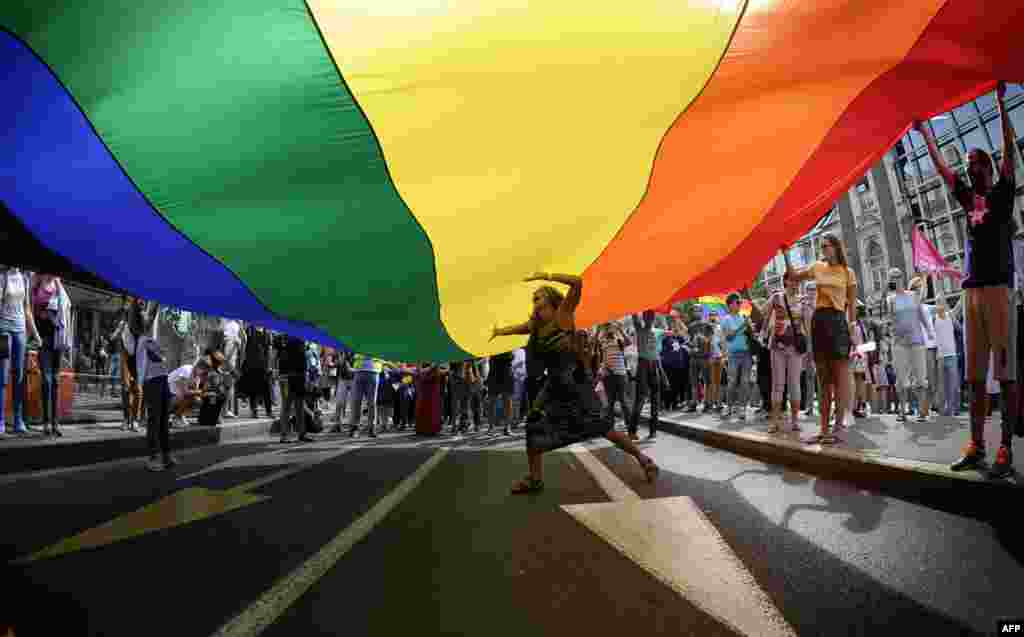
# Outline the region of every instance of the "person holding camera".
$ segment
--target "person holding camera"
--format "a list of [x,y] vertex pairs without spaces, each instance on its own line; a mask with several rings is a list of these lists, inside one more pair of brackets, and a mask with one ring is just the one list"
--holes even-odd
[[769,351],[772,383],[770,399],[769,433],[774,433],[787,424],[782,422],[782,400],[787,387],[791,418],[788,424],[792,431],[799,431],[799,412],[801,401],[801,378],[804,356],[807,350],[807,339],[802,327],[809,318],[804,305],[799,302],[797,280],[787,274],[783,276],[783,289],[777,292],[770,298],[768,316],[764,323],[762,335]]

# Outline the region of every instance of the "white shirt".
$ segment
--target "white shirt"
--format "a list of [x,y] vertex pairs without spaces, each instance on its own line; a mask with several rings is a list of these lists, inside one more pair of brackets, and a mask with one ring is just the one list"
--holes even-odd
[[953,322],[947,313],[947,319],[942,319],[935,315],[934,320],[935,340],[938,351],[938,356],[943,358],[957,355]]
[[25,301],[27,292],[26,287],[25,276],[18,268],[11,268],[4,273],[0,273],[0,286],[6,279],[6,292],[3,305],[0,309],[0,330],[16,333],[22,333],[26,331]]
[[194,365],[184,365],[171,372],[168,376],[168,384],[172,392],[179,398],[184,398],[186,389],[191,379],[193,372]]
[[125,352],[132,353],[135,351],[135,339],[128,327],[127,321],[122,321],[118,329],[121,329],[121,341]]
[[513,352],[513,356],[512,369],[514,378],[518,380],[522,380],[526,378],[525,357],[525,348],[519,348]]
[[935,306],[926,304],[923,307],[925,311],[926,321],[927,328],[924,335],[925,345],[926,349],[932,349],[937,347],[936,337],[934,331]]
[[222,325],[222,330],[224,337],[226,343],[231,342],[236,343],[240,341],[240,335],[241,327],[238,321],[231,319],[225,319]]

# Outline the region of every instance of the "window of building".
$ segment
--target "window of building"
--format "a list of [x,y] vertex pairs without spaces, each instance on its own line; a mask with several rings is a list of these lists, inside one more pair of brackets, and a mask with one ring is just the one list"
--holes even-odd
[[943,190],[946,196],[947,201],[949,210],[954,211],[958,210],[960,208],[960,204],[956,199],[951,189],[944,185]]
[[908,132],[907,138],[910,145],[916,148],[924,147],[925,143],[923,137],[915,130],[912,127]]
[[876,238],[871,238],[868,242],[865,250],[868,267],[871,277],[872,287],[872,291],[879,291],[883,289],[886,279],[886,271],[883,251],[879,242]]
[[943,114],[932,118],[929,122],[936,138],[940,138],[950,132],[953,128],[953,121],[951,116],[947,114]]
[[941,187],[936,187],[922,193],[922,210],[923,214],[926,219],[933,219],[946,212],[945,201]]
[[1000,150],[1003,148],[1003,135],[1001,123],[1000,119],[992,119],[985,124],[991,141],[995,150]]
[[955,254],[957,251],[956,239],[952,233],[947,231],[942,234],[940,241],[941,244],[940,249],[944,255]]
[[918,181],[918,174],[916,164],[913,160],[909,159],[897,161],[897,175],[902,181],[903,187],[908,191],[916,188]]
[[918,161],[920,178],[922,183],[926,182],[937,175],[934,164],[929,156],[926,155],[921,157]]
[[1021,84],[1007,83],[1005,96],[1007,100],[1008,99],[1014,96],[1019,94],[1024,93],[1024,85]]
[[976,127],[963,135],[963,142],[968,151],[974,148],[979,148],[991,152],[991,148],[989,145],[985,134],[980,127]]
[[1016,134],[1019,140],[1024,140],[1024,102],[1009,111],[1008,114]]
[[940,149],[944,160],[948,166],[952,168],[960,164],[963,156],[963,152],[959,144],[955,141],[943,145]]
[[953,113],[955,120],[958,125],[962,126],[966,123],[978,118],[978,112],[973,101],[970,101],[954,109]]
[[996,108],[995,95],[993,92],[979,96],[976,100],[978,107],[983,114],[992,111]]

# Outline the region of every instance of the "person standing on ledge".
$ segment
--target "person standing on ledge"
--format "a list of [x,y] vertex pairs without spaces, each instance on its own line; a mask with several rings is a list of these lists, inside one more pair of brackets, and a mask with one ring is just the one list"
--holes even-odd
[[915,129],[924,137],[931,159],[967,215],[968,254],[963,282],[965,310],[967,381],[972,387],[970,411],[971,437],[962,457],[950,466],[952,470],[978,469],[985,459],[984,437],[986,381],[990,359],[994,361],[994,377],[999,381],[1003,398],[1001,442],[989,477],[1003,478],[1013,473],[1012,436],[1024,434],[1018,416],[1016,299],[1010,292],[1014,284],[1014,256],[1012,243],[1016,228],[1013,213],[1016,192],[1015,175],[1016,138],[1004,103],[1005,83],[1000,82],[995,93],[1003,134],[1003,150],[998,183],[994,178],[993,161],[986,151],[976,148],[969,150],[967,170],[971,183],[970,187],[947,166],[930,131],[918,121],[914,122]]
[[837,428],[841,428],[851,396],[850,352],[853,338],[852,327],[855,323],[854,311],[856,302],[857,280],[853,270],[848,265],[842,244],[835,235],[825,234],[822,238],[822,259],[807,268],[796,270],[787,267],[786,277],[795,281],[813,280],[816,284],[815,309],[812,318],[811,338],[818,377],[821,385],[820,434],[812,440],[827,446],[837,442],[834,432],[829,432],[832,400],[836,396]]
[[551,285],[540,286],[532,295],[533,311],[529,319],[521,324],[492,330],[491,338],[513,335],[529,335],[530,346],[547,371],[546,380],[530,406],[526,427],[526,437],[529,474],[511,488],[514,495],[543,491],[543,453],[596,437],[604,437],[637,459],[649,481],[654,481],[659,469],[653,460],[641,452],[625,433],[614,431],[613,420],[604,416],[601,405],[585,367],[579,359],[582,352],[577,341],[574,314],[582,295],[582,278],[576,275],[536,273],[523,281],[550,281],[568,285],[569,291],[564,295]]

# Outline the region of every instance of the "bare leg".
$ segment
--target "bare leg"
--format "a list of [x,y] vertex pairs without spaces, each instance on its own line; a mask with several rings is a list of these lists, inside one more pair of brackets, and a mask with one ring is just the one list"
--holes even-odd
[[613,430],[605,434],[605,438],[636,459],[644,470],[647,477],[648,481],[653,482],[659,471],[657,464],[648,456],[641,451],[630,437],[626,433]]
[[605,434],[605,438],[627,453],[634,457],[643,464],[649,458],[644,454],[630,437],[626,433],[618,431],[611,431]]
[[769,427],[770,431],[774,431],[779,427],[782,411],[782,402],[773,400],[771,403],[771,409],[769,417]]
[[543,480],[543,452],[541,451],[527,450],[529,470],[530,475],[534,480],[541,481]]
[[841,425],[845,425],[845,421],[846,413],[850,406],[852,391],[848,360],[833,362],[833,376],[836,380],[836,396],[837,422]]
[[820,432],[823,434],[828,433],[831,414],[833,391],[833,385],[822,382],[820,397]]

